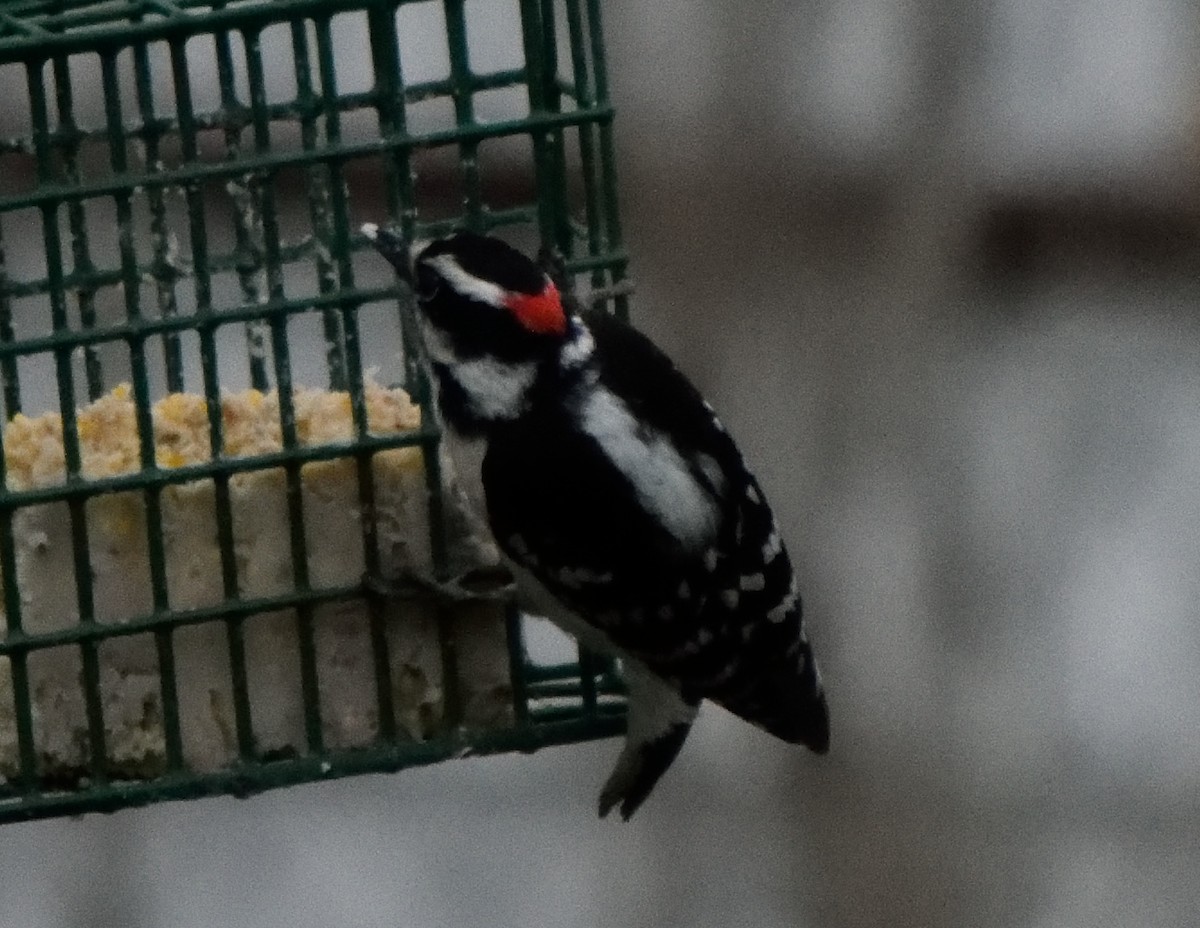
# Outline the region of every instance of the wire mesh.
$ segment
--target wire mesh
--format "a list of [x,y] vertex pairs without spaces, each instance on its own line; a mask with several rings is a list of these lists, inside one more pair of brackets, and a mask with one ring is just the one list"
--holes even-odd
[[[471,725],[461,703],[460,616],[434,609],[445,682],[441,714],[423,738],[397,720],[393,624],[407,622],[415,606],[390,612],[359,583],[323,584],[311,572],[313,526],[306,516],[305,467],[348,459],[354,468],[364,573],[380,579],[378,456],[402,448],[419,449],[429,495],[428,542],[435,568],[445,567],[449,543],[432,420],[390,435],[371,430],[368,381],[399,382],[421,406],[429,402],[402,291],[354,229],[390,216],[409,236],[431,236],[461,225],[557,252],[586,298],[628,311],[599,0],[239,0],[212,2],[23,0],[0,9],[0,89],[9,99],[0,118],[0,389],[5,421],[51,412],[60,418],[64,478],[50,485],[15,487],[0,445],[0,557],[5,625],[0,650],[11,693],[11,769],[0,792],[0,821],[111,809],[169,798],[252,791],[299,782],[614,734],[624,725],[620,682],[611,665],[582,654],[539,662],[528,657],[526,624],[511,607],[490,613],[505,641],[510,709],[497,724]],[[329,739],[321,699],[329,671],[320,655],[323,609],[348,601],[364,604],[369,628],[372,740],[349,748]],[[178,640],[192,629],[219,629],[234,758],[217,769],[195,769],[185,754],[191,702]],[[94,501],[123,494],[137,498],[137,534],[148,564],[149,606],[109,622],[98,611]],[[284,751],[260,743],[252,622],[282,612],[294,625],[302,737]],[[282,473],[286,590],[249,595],[237,553],[236,480],[262,472]],[[154,763],[131,778],[109,751],[116,708],[104,685],[105,649],[146,644],[153,666]],[[219,601],[181,606],[167,558],[164,525],[173,487],[209,484]],[[73,613],[51,628],[27,628],[31,591],[21,588],[21,515],[60,506],[70,556],[62,571]],[[83,764],[63,782],[50,775],[39,735],[38,662],[65,649],[77,654]],[[80,409],[127,381],[136,427],[135,468],[98,477],[83,467]],[[187,390],[201,397],[209,458],[165,467],[155,443],[155,400]],[[279,449],[232,454],[221,396],[244,386],[274,395],[278,408]],[[295,389],[314,382],[346,395],[353,429],[348,441],[321,444],[301,436]]]

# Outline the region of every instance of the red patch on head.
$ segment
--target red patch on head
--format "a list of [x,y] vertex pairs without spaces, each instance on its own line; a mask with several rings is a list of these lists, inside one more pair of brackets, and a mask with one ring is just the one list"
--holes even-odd
[[541,293],[533,295],[518,293],[509,293],[505,299],[505,304],[527,330],[540,334],[548,334],[563,335],[567,329],[567,320],[558,290],[553,282],[548,282]]

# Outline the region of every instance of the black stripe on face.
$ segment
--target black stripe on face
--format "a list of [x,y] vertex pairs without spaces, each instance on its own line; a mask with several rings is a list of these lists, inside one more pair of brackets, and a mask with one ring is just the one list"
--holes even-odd
[[430,244],[420,255],[421,260],[443,255],[451,255],[466,273],[485,281],[491,282],[510,292],[534,295],[541,293],[546,284],[546,276],[536,264],[520,252],[501,240],[466,231],[462,231]]
[[457,360],[466,361],[488,356],[507,363],[542,360],[553,354],[561,340],[559,336],[534,333],[525,328],[507,308],[498,308],[460,295],[447,285],[443,285],[429,298],[419,299],[419,306],[429,323],[447,339]]
[[430,325],[444,336],[456,358],[464,361],[490,356],[507,363],[542,360],[552,355],[562,340],[561,334],[530,332],[507,306],[499,307],[455,289],[453,281],[440,275],[436,259],[443,257],[466,275],[510,293],[537,295],[545,289],[547,279],[541,270],[521,253],[500,240],[463,231],[427,245],[416,258],[417,294],[421,309]]

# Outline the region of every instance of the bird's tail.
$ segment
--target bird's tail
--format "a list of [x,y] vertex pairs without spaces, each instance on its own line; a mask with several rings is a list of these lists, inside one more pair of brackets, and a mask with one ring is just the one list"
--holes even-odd
[[787,659],[786,664],[771,668],[755,676],[741,691],[716,699],[719,703],[739,716],[773,735],[791,743],[803,744],[820,755],[829,750],[830,734],[827,701],[814,655],[808,642],[801,640],[799,644],[799,653]]

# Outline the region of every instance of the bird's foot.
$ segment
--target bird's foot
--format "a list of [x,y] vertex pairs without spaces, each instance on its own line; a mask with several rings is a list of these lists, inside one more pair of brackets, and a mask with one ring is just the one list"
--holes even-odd
[[647,797],[678,754],[696,717],[699,700],[684,696],[675,684],[667,681],[636,660],[622,660],[627,692],[628,710],[626,740],[616,765],[600,794],[599,813],[603,818],[617,805],[623,819],[627,821]]
[[369,594],[388,598],[428,599],[452,603],[481,602],[509,602],[515,597],[516,587],[512,577],[504,567],[498,566],[475,568],[453,577],[441,579],[420,570],[408,569],[395,578],[385,578],[371,575],[364,577],[363,584]]
[[627,740],[615,768],[603,787],[599,802],[599,814],[603,819],[618,804],[622,819],[627,821],[644,801],[680,751],[691,727],[691,722],[680,722],[672,725],[652,740],[636,742]]

